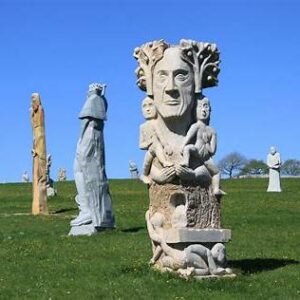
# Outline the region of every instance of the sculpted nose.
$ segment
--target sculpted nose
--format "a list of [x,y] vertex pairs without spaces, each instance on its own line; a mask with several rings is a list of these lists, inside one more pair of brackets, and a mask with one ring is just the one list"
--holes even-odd
[[177,87],[174,81],[174,77],[172,76],[173,75],[169,76],[167,84],[165,91],[168,93],[172,92],[177,91]]

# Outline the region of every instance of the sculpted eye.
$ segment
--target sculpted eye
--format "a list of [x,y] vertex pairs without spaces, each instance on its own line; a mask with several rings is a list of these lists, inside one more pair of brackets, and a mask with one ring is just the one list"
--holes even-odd
[[179,73],[176,75],[176,79],[180,81],[184,81],[188,78],[188,74],[183,73]]

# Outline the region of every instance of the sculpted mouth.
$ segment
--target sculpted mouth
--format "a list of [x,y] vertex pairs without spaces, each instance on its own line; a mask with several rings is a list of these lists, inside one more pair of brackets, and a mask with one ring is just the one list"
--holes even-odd
[[178,105],[180,102],[181,101],[175,100],[165,100],[163,103],[166,105]]

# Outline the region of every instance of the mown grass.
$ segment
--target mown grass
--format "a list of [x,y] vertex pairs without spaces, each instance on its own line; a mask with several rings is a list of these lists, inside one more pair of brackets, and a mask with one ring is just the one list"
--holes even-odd
[[104,232],[92,237],[68,237],[69,222],[77,213],[74,197],[76,192],[74,182],[57,183],[58,196],[49,200],[50,216],[31,216],[31,184],[0,184],[0,299],[7,299],[153,299],[238,299],[293,299],[300,298],[300,286],[299,257],[300,179],[282,179],[283,193],[266,193],[267,179],[235,179],[222,181],[223,188],[228,194],[223,201],[222,211],[223,227],[232,229],[233,240],[226,246],[230,265],[238,275],[235,279],[194,280],[186,281],[173,275],[155,272],[149,268],[148,261],[151,255],[151,248],[144,221],[144,216],[148,203],[147,187],[136,180],[111,180],[110,184],[117,224],[117,230],[110,232]]

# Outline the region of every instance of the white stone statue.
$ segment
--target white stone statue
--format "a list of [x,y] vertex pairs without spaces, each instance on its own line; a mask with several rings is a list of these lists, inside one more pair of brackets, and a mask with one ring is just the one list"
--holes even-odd
[[270,192],[281,192],[280,178],[280,174],[281,162],[280,155],[276,150],[276,148],[272,146],[271,148],[270,146],[270,152],[267,156],[267,164],[269,168],[269,182],[267,191]]
[[[225,248],[222,243],[230,241],[230,230],[221,229],[220,206],[221,197],[225,194],[220,187],[220,172],[213,162],[212,158],[216,151],[217,143],[216,131],[210,126],[210,117],[211,109],[209,101],[203,94],[203,89],[217,85],[217,78],[219,71],[219,52],[215,44],[185,40],[181,40],[179,45],[171,45],[162,40],[147,43],[135,49],[134,56],[137,60],[139,65],[136,71],[138,79],[137,84],[147,94],[142,103],[142,110],[145,121],[140,127],[140,136],[139,147],[146,151],[141,179],[149,186],[149,194],[150,200],[148,218],[148,231],[154,246],[154,254],[152,262],[156,267],[164,268],[169,261],[168,268],[174,270],[180,269],[184,273],[190,268],[194,268],[193,275],[227,274],[226,270],[218,264],[218,259],[212,259],[215,249]],[[156,228],[149,226],[149,219],[158,214],[163,215],[163,221]],[[175,242],[170,238],[171,247],[168,238],[170,232],[176,237]]]
[[78,194],[75,199],[79,208],[79,215],[75,219],[71,221],[71,227],[70,235],[90,235],[104,229],[111,229],[115,227],[114,214],[113,216],[112,204],[105,168],[104,145],[103,130],[106,117],[107,104],[104,93],[105,86],[97,83],[90,84],[87,99],[80,113],[79,117],[81,124],[81,131],[79,140],[77,144],[76,154],[74,164],[74,176]]
[[58,169],[57,180],[60,181],[65,181],[67,180],[66,169],[64,168],[60,168]]
[[138,168],[135,162],[133,161],[129,161],[129,169],[131,176],[132,179],[138,179],[139,177],[139,173]]
[[22,182],[25,182],[23,183],[28,182],[30,181],[30,179],[27,171],[24,171],[22,175]]

